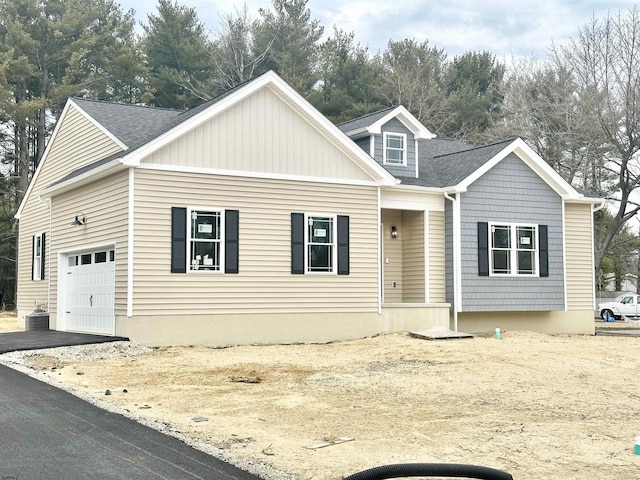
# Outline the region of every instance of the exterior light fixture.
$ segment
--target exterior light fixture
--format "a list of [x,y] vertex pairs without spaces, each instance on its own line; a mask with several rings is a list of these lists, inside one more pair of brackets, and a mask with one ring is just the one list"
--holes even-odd
[[391,226],[391,238],[396,239],[397,239],[398,235],[398,231],[396,226],[394,225],[395,226]]
[[81,212],[80,212],[75,215],[75,220],[70,224],[74,226],[79,226],[87,224],[86,223],[86,219],[85,215]]

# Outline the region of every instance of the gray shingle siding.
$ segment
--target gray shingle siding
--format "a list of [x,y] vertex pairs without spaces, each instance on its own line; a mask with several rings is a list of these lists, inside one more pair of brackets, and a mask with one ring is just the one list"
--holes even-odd
[[416,173],[416,162],[415,139],[413,133],[409,130],[397,119],[393,118],[382,126],[382,130],[383,134],[379,135],[375,135],[374,146],[374,157],[379,164],[383,164],[384,153],[383,136],[384,132],[389,132],[406,134],[406,143],[407,159],[406,166],[398,166],[388,164],[384,165],[387,170],[396,177],[415,177]]
[[354,141],[357,145],[367,153],[370,154],[370,138],[371,137],[367,136],[354,140]]
[[[564,310],[563,247],[562,199],[516,155],[511,154],[470,186],[467,192],[461,195],[461,220],[462,306],[461,311],[539,311]],[[477,222],[503,222],[548,225],[549,267],[549,277],[483,277],[478,275]]]

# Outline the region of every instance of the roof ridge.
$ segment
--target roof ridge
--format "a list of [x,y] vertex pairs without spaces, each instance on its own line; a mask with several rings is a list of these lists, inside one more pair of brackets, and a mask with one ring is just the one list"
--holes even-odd
[[175,112],[183,112],[183,110],[165,107],[159,107],[148,105],[132,104],[119,102],[115,101],[99,100],[85,98],[72,96],[73,97],[69,97],[71,100],[85,102],[102,104],[114,106],[132,107],[143,108],[141,109],[161,110]]
[[[505,139],[488,144],[477,146],[472,146],[466,149],[439,155],[434,156],[433,158],[438,158],[450,155],[454,155],[462,153],[489,147],[501,144],[502,143],[511,143],[519,137],[511,137]],[[439,139],[442,140],[453,140],[451,139]]]

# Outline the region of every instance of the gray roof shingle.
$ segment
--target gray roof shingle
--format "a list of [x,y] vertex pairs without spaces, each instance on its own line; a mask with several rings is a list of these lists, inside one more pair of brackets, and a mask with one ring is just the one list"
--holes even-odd
[[338,128],[345,133],[364,128],[368,127],[382,118],[386,115],[392,110],[397,107],[389,107],[389,108],[379,111],[371,113],[343,123],[337,125]]
[[148,141],[155,137],[157,131],[170,120],[182,114],[177,110],[113,103],[76,98],[72,100],[84,111],[130,149],[142,142]]
[[[74,99],[75,103],[96,121],[128,147],[127,151],[116,153],[74,171],[55,183],[61,183],[130,153],[203,111],[244,86],[246,82],[192,109],[185,111],[131,105],[127,105],[81,99]],[[441,188],[457,185],[492,158],[513,139],[505,140],[494,144],[477,147],[455,140],[441,139],[419,140],[419,178],[401,177],[401,184]],[[378,121],[396,107],[392,107],[337,125],[344,133],[367,127]]]

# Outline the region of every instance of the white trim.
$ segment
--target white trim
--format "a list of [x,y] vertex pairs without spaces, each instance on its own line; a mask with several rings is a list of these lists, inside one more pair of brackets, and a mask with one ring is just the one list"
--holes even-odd
[[437,136],[431,132],[413,115],[403,106],[398,106],[389,112],[384,116],[372,124],[367,127],[360,128],[346,133],[349,137],[352,137],[362,133],[377,134],[382,134],[382,126],[392,119],[396,118],[413,133],[416,139],[431,139]]
[[127,252],[127,317],[133,317],[133,291],[134,269],[134,250],[135,246],[134,241],[134,232],[135,220],[134,216],[135,196],[135,175],[134,168],[130,168],[128,178],[129,182],[128,189],[128,227],[127,241],[128,245]]
[[[408,148],[407,141],[407,134],[395,132],[385,131],[383,134],[383,164],[385,165],[401,167],[406,167],[407,165]],[[402,163],[397,163],[394,161],[389,161],[387,157],[387,152],[389,149],[393,151],[402,151]],[[391,147],[387,144],[389,137],[400,137],[402,140],[402,149]]]
[[[494,222],[488,222],[488,233],[489,267],[489,277],[507,277],[530,278],[536,278],[540,277],[540,260],[539,256],[540,250],[540,243],[539,234],[540,236],[539,224],[511,222],[496,221]],[[535,265],[534,272],[530,274],[522,274],[518,273],[518,260],[517,255],[518,251],[534,251]],[[535,236],[536,244],[534,249],[518,249],[517,244],[517,231],[518,227],[529,228],[533,228]],[[495,273],[494,270],[493,254],[494,250],[505,251],[509,251],[509,257],[510,273]],[[496,248],[493,245],[493,227],[509,227],[509,240],[510,246],[508,249],[500,247]]]
[[452,202],[452,215],[453,243],[452,247],[453,275],[453,303],[452,307],[453,311],[454,331],[458,331],[458,312],[462,312],[461,297],[461,287],[462,283],[461,278],[461,253],[459,249],[461,245],[460,207],[459,194],[454,193],[452,197],[449,192],[444,192],[444,197],[448,200]]
[[[309,213],[305,212],[304,215],[304,275],[337,275],[338,267],[337,263],[338,261],[338,235],[337,214],[332,214],[312,212]],[[332,221],[332,241],[326,244],[332,246],[331,258],[331,271],[324,272],[322,271],[309,271],[309,261],[308,257],[309,247],[309,218],[330,218]]]
[[49,198],[53,196],[95,181],[117,172],[122,169],[126,168],[121,159],[114,159],[114,160],[80,174],[62,182],[54,184],[46,188],[41,191],[40,197],[45,198]]
[[129,147],[120,140],[108,130],[104,126],[98,122],[90,115],[86,112],[75,102],[71,98],[67,100],[69,104],[70,103],[88,120],[97,128],[115,143],[123,150],[128,150]]
[[316,129],[335,145],[340,147],[343,152],[371,176],[372,172],[378,178],[371,178],[376,184],[393,185],[399,183],[396,179],[348,137],[275,73],[269,71],[235,91],[216,103],[157,137],[138,149],[124,157],[124,164],[134,166],[139,166],[141,160],[200,125],[235,105],[252,94],[263,88],[268,87],[277,95],[309,119]]
[[[186,273],[198,275],[207,274],[214,274],[216,275],[225,273],[225,243],[226,239],[225,222],[225,209],[218,207],[192,206],[188,206],[186,214],[186,225],[187,231],[186,244]],[[219,228],[220,238],[215,241],[205,243],[219,244],[219,255],[218,270],[207,269],[203,270],[196,270],[192,269],[191,250],[191,245],[193,241],[191,230],[192,212],[201,213],[217,213],[219,216]]]
[[50,150],[53,145],[66,116],[71,106],[72,106],[81,114],[88,119],[119,146],[124,149],[128,148],[99,124],[75,103],[72,99],[68,99],[56,123],[52,134],[48,142],[42,157],[25,193],[21,203],[13,217],[19,220],[28,197],[30,196],[42,169],[49,155]]
[[415,146],[415,178],[419,178],[419,144],[418,140],[414,140]]
[[424,233],[423,231],[424,239],[424,246],[423,244],[424,252],[424,293],[425,303],[430,303],[430,296],[429,292],[430,290],[429,286],[430,270],[429,263],[430,256],[429,245],[430,247],[429,238],[429,210],[423,211]]
[[[565,311],[568,311],[568,303],[567,280],[567,275],[566,252],[566,234],[567,236],[566,226],[565,202],[562,202],[562,208],[561,212],[562,218],[562,247],[563,261],[562,259],[563,267],[563,277],[564,299]],[[593,246],[593,236],[591,236],[591,243]]]
[[[65,282],[67,277],[68,265],[68,257],[72,255],[80,255],[84,253],[93,253],[96,251],[106,249],[108,254],[109,250],[114,250],[114,255],[113,268],[115,269],[117,254],[115,241],[104,243],[96,243],[85,245],[80,248],[76,246],[66,249],[57,251],[58,265],[57,307],[56,330],[67,331],[66,305],[67,295],[67,286]],[[113,331],[108,335],[115,335],[115,293],[114,295],[113,312],[114,318]],[[116,281],[114,276],[114,290]]]
[[370,142],[369,149],[369,153],[372,158],[375,158],[375,135],[371,135],[369,136]]
[[[42,274],[42,263],[43,259],[42,242],[42,236],[44,232],[39,232],[41,233],[34,234],[32,238],[31,266],[31,275],[32,281],[37,282],[43,281]],[[35,254],[39,251],[39,255]],[[35,268],[37,263],[37,269]]]
[[204,174],[252,178],[256,178],[280,180],[336,184],[345,185],[372,186],[380,186],[376,182],[364,180],[346,179],[326,177],[317,177],[288,174],[284,174],[220,169],[214,168],[192,167],[146,163],[141,163],[137,168],[161,171],[184,173]]
[[377,189],[377,257],[377,270],[378,310],[378,314],[382,314],[382,303],[383,299],[382,280],[383,273],[382,254],[382,241],[383,237],[382,233],[381,214],[381,189],[379,186]]
[[510,154],[514,153],[526,164],[531,167],[532,165],[542,170],[544,174],[551,178],[551,182],[543,179],[554,191],[564,199],[577,199],[584,198],[535,152],[522,139],[518,138],[509,144],[487,162],[455,186],[455,190],[462,192],[466,191],[468,187],[491,169]]

